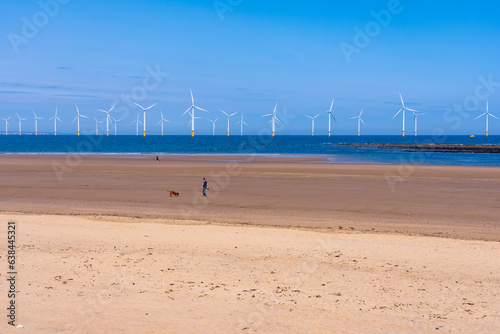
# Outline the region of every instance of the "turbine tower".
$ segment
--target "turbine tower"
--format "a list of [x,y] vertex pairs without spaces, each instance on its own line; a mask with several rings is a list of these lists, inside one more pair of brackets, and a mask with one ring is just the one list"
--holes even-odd
[[213,136],[215,136],[215,131],[216,125],[215,123],[217,122],[218,118],[215,120],[208,120],[213,123]]
[[9,114],[9,117],[5,119],[1,118],[5,121],[5,135],[8,135],[8,122],[11,116]]
[[37,116],[33,110],[33,113],[35,117],[35,135],[37,135],[37,123],[38,119],[43,119],[43,117],[37,117]]
[[312,120],[312,136],[314,136],[314,132],[315,120],[319,115],[319,114],[313,117],[306,115],[304,115]]
[[222,110],[221,109],[219,110],[227,116],[227,136],[229,136],[230,123],[229,122],[230,117],[234,116],[236,113],[236,112],[232,114],[228,114]]
[[326,112],[328,115],[328,134],[329,138],[331,134],[331,119],[333,118],[334,121],[337,122],[334,116],[332,111],[333,109],[334,99],[332,99],[332,101],[330,109],[327,111]]
[[165,120],[163,115],[162,112],[160,112],[161,114],[161,118],[159,122],[158,121],[157,125],[161,123],[161,136],[163,136],[164,132],[164,122],[170,122],[170,121],[166,119]]
[[241,121],[240,121],[235,124],[241,124],[241,129],[240,131],[242,137],[243,135],[243,124],[247,125],[248,124],[244,122],[243,119],[243,113],[241,116]]
[[276,103],[273,113],[264,115],[262,117],[272,116],[272,118],[270,122],[267,122],[272,124],[272,135],[274,138],[275,134],[276,123],[281,124],[281,123],[277,117],[276,112],[278,103],[277,105]]
[[134,104],[135,104],[142,109],[144,114],[143,119],[143,135],[145,138],[146,134],[146,111],[150,109],[156,105],[158,103],[155,103],[152,105],[146,108],[143,107],[137,103],[134,102]]
[[21,123],[23,120],[27,120],[27,118],[22,118],[19,116],[20,115],[16,113],[17,117],[18,115],[19,123],[19,135],[21,135]]
[[110,112],[113,110],[116,105],[116,103],[107,111],[99,109],[97,110],[106,113],[106,136],[109,136],[109,123],[111,120]]
[[394,115],[392,119],[393,119],[402,111],[403,118],[402,135],[404,138],[405,134],[405,112],[406,110],[411,111],[415,113],[418,113],[419,111],[405,107],[403,99],[401,93],[399,93],[401,100],[402,104],[402,108]]
[[114,123],[114,134],[116,137],[117,133],[117,122],[121,121],[121,118],[120,120],[116,120],[112,115],[111,117]]
[[99,123],[103,123],[103,121],[98,121],[95,116],[94,117],[96,124],[96,136],[98,136],[98,125]]
[[418,113],[412,112],[414,115],[414,122],[415,136],[417,136],[417,120],[418,116],[424,115],[427,113]]
[[354,117],[350,117],[349,119],[358,119],[358,136],[360,136],[360,126],[361,122],[365,125],[366,125],[362,119],[361,116],[363,112],[363,108],[358,116]]
[[196,109],[204,111],[208,113],[208,111],[195,105],[192,90],[190,90],[191,94],[192,104],[184,113],[181,117],[188,113],[191,117],[190,126],[191,124],[191,136],[194,137],[194,129],[195,131],[194,120],[200,117],[195,117],[195,111]]
[[80,134],[80,117],[87,118],[89,117],[80,114],[78,106],[75,104],[77,112],[77,115],[73,121],[74,124],[75,120],[77,121],[77,136],[81,135]]
[[494,117],[492,118],[500,119],[489,112],[488,101],[487,102],[487,108],[486,113],[484,113],[474,119],[476,120],[481,117],[486,115],[486,136],[488,136],[488,134],[489,128],[488,130],[489,124],[489,116]]
[[59,122],[63,123],[57,116],[57,107],[55,113],[55,114],[52,118],[48,119],[50,120],[54,119],[54,134],[56,137],[57,133],[57,121],[61,121]]
[[142,124],[139,119],[139,114],[138,112],[137,119],[131,123],[134,124],[135,122],[136,126],[136,134],[138,137],[138,128],[139,124],[143,125]]

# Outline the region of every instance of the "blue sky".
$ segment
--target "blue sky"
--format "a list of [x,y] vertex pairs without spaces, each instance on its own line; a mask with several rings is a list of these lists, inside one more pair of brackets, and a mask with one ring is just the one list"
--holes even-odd
[[[364,108],[362,134],[398,135],[401,131],[401,115],[390,121],[400,107],[399,91],[409,107],[428,113],[419,119],[419,133],[426,134],[442,131],[447,134],[484,134],[484,120],[472,120],[485,111],[487,98],[492,113],[500,117],[500,24],[498,20],[500,4],[493,1],[436,2],[432,1],[317,1],[313,3],[286,1],[235,0],[179,1],[123,1],[65,0],[20,1],[6,0],[0,4],[4,17],[0,24],[0,67],[0,117],[16,117],[15,112],[29,119],[23,123],[23,131],[35,131],[32,110],[45,119],[39,121],[39,132],[51,132],[54,124],[48,121],[57,107],[63,124],[58,125],[58,133],[75,133],[76,102],[84,115],[104,119],[104,115],[96,109],[108,109],[118,101],[114,116],[123,119],[117,126],[121,134],[135,134],[135,125],[131,124],[140,109],[131,105],[133,101],[145,105],[158,104],[147,113],[149,134],[159,134],[160,110],[170,122],[165,129],[168,134],[189,134],[188,117],[180,117],[191,104],[189,89],[193,89],[196,105],[211,111],[196,121],[196,134],[211,134],[212,126],[208,119],[218,119],[217,134],[224,134],[226,123],[219,109],[245,114],[246,133],[257,133],[268,125],[262,115],[272,112],[275,103],[288,124],[279,132],[283,134],[311,134],[311,122],[304,115],[320,115],[316,122],[316,134],[327,134],[327,110],[335,97],[334,114],[338,122],[333,125],[334,134],[357,134],[357,121],[349,119]],[[95,121],[82,119],[82,133],[94,133]],[[490,119],[490,134],[500,134],[500,120]],[[413,133],[413,118],[406,114],[407,133]],[[239,114],[231,122],[231,132],[238,133]],[[10,122],[10,130],[17,130],[17,121]],[[345,57],[346,46],[356,52]],[[150,72],[157,72],[156,79],[151,78]],[[27,29],[32,24],[37,31]]]

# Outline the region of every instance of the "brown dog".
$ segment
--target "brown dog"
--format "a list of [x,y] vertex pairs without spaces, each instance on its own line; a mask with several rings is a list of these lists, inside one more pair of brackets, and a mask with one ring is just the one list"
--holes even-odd
[[175,197],[173,196],[178,197],[179,197],[180,194],[178,192],[166,190],[170,193],[170,197]]

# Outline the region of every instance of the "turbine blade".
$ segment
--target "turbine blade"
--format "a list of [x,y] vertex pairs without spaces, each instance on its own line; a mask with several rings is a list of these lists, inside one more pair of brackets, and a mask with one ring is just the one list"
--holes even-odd
[[195,106],[193,107],[202,111],[204,111],[208,113],[210,112],[206,110],[197,106]]
[[145,109],[146,110],[148,110],[158,104],[156,103],[154,103],[154,104]]
[[135,104],[139,107],[144,110],[144,108],[142,106],[135,102],[132,102]]
[[109,111],[110,112],[113,110],[116,105],[116,102],[111,108]]
[[182,114],[181,118],[182,117],[192,109],[194,107],[190,107]]
[[498,119],[499,119],[499,118],[490,113],[489,114],[490,116],[495,118]]
[[401,109],[395,114],[391,120],[393,120],[403,109],[404,108]]
[[488,113],[484,113],[479,116],[474,119],[476,120],[481,117],[487,114]]
[[401,94],[399,91],[399,93],[403,107],[404,107],[404,102]]

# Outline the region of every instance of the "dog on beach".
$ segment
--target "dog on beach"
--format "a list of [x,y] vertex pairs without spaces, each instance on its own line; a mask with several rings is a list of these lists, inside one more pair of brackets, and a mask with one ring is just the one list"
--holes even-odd
[[167,190],[170,194],[170,197],[175,197],[173,196],[178,197],[179,197],[180,194],[178,192]]

